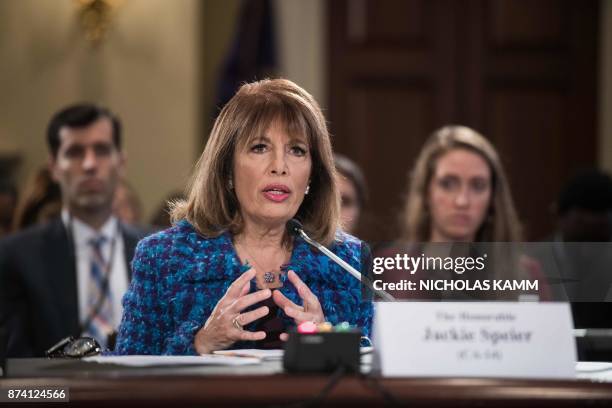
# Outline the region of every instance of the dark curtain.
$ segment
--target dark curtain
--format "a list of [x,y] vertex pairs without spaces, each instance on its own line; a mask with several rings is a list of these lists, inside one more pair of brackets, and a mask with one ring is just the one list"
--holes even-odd
[[233,41],[220,71],[219,76],[217,95],[213,116],[216,117],[222,108],[231,98],[243,83],[250,82],[268,77],[274,77],[277,69],[277,58],[273,8],[270,0],[243,0]]

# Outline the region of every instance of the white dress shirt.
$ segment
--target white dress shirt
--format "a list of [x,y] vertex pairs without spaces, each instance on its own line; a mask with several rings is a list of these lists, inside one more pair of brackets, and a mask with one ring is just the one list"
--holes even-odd
[[[76,260],[77,282],[79,313],[79,320],[82,325],[91,313],[88,304],[88,287],[91,271],[91,250],[90,240],[101,235],[105,236],[106,240],[102,247],[102,254],[106,262],[112,262],[109,272],[109,291],[112,295],[113,317],[112,325],[117,328],[121,320],[123,309],[121,301],[128,287],[128,274],[124,248],[124,242],[118,220],[114,217],[110,217],[98,232],[77,218],[71,216],[67,210],[62,210],[62,219],[73,240]],[[114,249],[112,248],[114,239]]]

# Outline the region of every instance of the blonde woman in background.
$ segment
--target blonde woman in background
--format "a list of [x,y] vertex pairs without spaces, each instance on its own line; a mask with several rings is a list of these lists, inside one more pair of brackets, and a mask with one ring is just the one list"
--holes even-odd
[[[514,204],[508,181],[499,156],[492,144],[478,132],[465,126],[449,125],[436,130],[425,143],[410,174],[410,183],[401,220],[404,231],[402,240],[421,247],[423,251],[436,252],[443,248],[453,256],[466,255],[474,251],[475,246],[465,245],[429,245],[425,243],[487,243],[486,248],[492,252],[487,261],[486,274],[474,272],[459,276],[451,273],[451,278],[472,279],[491,278],[502,279],[542,278],[539,266],[535,261],[519,254],[517,246],[508,243],[519,243],[522,238],[522,228]],[[542,289],[538,292],[541,298],[549,296],[545,282],[540,279]],[[488,293],[487,296],[504,297],[518,295],[506,293]],[[485,246],[477,247],[476,251],[483,251]]]
[[411,175],[410,187],[403,214],[404,238],[414,242],[450,242],[461,241],[466,242],[491,241],[517,242],[522,239],[521,225],[517,215],[506,176],[498,155],[493,146],[481,135],[472,129],[462,126],[446,126],[434,132],[426,142],[419,155]]

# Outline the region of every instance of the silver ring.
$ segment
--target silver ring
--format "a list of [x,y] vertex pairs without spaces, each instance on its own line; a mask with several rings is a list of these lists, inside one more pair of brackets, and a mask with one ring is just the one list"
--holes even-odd
[[232,319],[232,323],[235,328],[239,330],[243,330],[243,326],[239,323],[238,319],[240,315],[240,314],[238,315]]

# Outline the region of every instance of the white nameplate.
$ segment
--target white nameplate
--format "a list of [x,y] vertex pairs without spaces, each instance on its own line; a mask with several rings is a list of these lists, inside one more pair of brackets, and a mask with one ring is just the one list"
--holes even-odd
[[376,306],[374,326],[374,349],[383,376],[396,377],[446,377],[450,376],[473,377],[571,378],[575,378],[576,349],[570,310],[568,303],[452,302],[378,302]]

